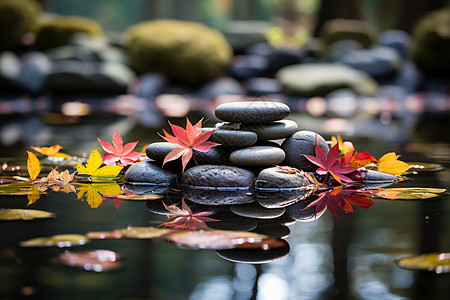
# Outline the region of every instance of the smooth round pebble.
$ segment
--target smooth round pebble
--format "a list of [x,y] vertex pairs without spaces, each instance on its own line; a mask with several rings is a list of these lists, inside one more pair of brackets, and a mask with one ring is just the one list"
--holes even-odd
[[254,132],[249,131],[227,130],[215,130],[212,134],[210,138],[211,141],[219,143],[226,148],[231,149],[240,149],[249,147],[256,143],[258,139],[258,135]]
[[255,183],[256,188],[297,188],[306,186],[310,184],[310,182],[304,175],[299,172],[286,172],[280,167],[276,166],[262,170],[259,174]]
[[278,164],[282,162],[285,158],[285,152],[281,148],[269,146],[254,146],[248,148],[237,150],[231,153],[229,158],[231,163],[242,166],[269,166]]
[[237,167],[218,165],[200,165],[186,170],[181,178],[181,183],[184,185],[202,187],[251,187],[256,176],[251,171]]
[[295,167],[295,168],[306,171],[313,171],[317,169],[317,166],[312,163],[302,155],[311,155],[315,156],[315,149],[316,137],[318,146],[324,151],[325,155],[327,155],[329,150],[328,146],[324,138],[320,135],[314,132],[304,130],[306,131],[299,131],[295,133],[288,138],[282,143],[281,147],[284,151],[286,153],[286,157],[283,163],[283,165]]
[[229,122],[251,124],[258,124],[271,122],[281,120],[285,118],[289,115],[290,111],[289,107],[285,104],[279,102],[261,101],[243,101],[241,102],[231,102],[222,104],[216,107],[215,112],[216,117],[224,121]]
[[135,163],[129,167],[124,176],[124,181],[127,182],[153,184],[170,184],[176,182],[178,177],[178,174],[162,168],[153,162],[149,160],[143,160],[145,161]]
[[259,140],[269,140],[280,139],[288,137],[298,131],[298,127],[297,123],[291,120],[279,120],[281,121],[276,121],[268,123],[263,124],[243,125],[240,129],[250,131],[256,133]]

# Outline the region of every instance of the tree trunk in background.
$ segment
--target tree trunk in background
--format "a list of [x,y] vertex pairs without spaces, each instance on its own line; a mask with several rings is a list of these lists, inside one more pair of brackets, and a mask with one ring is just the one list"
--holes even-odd
[[316,37],[321,29],[324,23],[329,20],[337,18],[354,19],[363,19],[363,10],[361,4],[359,0],[322,0],[317,16],[318,20],[315,32]]
[[417,22],[423,16],[427,13],[434,10],[445,7],[447,3],[447,0],[400,0],[397,2],[401,2],[401,5],[398,6],[399,11],[396,11],[397,21],[395,24],[396,29],[400,29],[409,32],[411,32]]

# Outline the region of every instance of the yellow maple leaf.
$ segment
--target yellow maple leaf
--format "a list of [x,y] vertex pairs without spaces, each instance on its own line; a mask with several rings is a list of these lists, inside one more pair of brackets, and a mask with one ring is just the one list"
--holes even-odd
[[59,152],[63,147],[58,144],[50,147],[37,147],[31,146],[32,149],[39,153],[49,156],[53,156],[65,158],[71,157],[70,156],[64,153],[61,153]]
[[31,186],[29,191],[27,194],[28,204],[26,205],[30,205],[36,202],[40,197],[40,196],[42,193],[37,187],[33,186]]
[[98,178],[112,178],[117,177],[120,172],[123,168],[122,166],[110,165],[105,166],[101,167],[103,162],[102,157],[97,150],[93,150],[90,155],[84,167],[79,161],[77,165],[77,170],[79,174],[83,174],[90,175],[93,179]]
[[341,136],[339,134],[336,139],[335,135],[331,137],[331,143],[330,141],[331,146],[334,146],[337,142],[339,145],[340,153],[343,154],[344,154],[350,151],[354,151],[355,149],[352,143],[353,142],[347,141],[344,142]]
[[39,174],[41,170],[40,162],[39,161],[35,155],[34,153],[27,151],[28,155],[27,164],[27,169],[31,179],[34,180],[36,179]]
[[378,167],[378,171],[394,175],[400,175],[405,172],[409,169],[409,164],[406,163],[397,159],[401,156],[399,155],[398,155],[394,152],[389,152],[381,157],[378,161],[377,165]]

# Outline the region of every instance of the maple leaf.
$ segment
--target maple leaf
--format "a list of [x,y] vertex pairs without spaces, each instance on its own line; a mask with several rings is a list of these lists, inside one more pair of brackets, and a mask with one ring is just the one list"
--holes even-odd
[[179,146],[179,148],[174,149],[167,154],[163,162],[163,165],[168,162],[176,159],[180,157],[182,158],[182,172],[184,172],[185,167],[193,156],[193,149],[202,152],[209,152],[211,148],[220,145],[220,144],[209,141],[207,141],[213,132],[209,131],[202,132],[201,124],[203,119],[202,119],[194,125],[191,124],[188,118],[186,118],[186,129],[176,125],[169,124],[173,132],[174,136],[163,130],[165,136],[161,136],[166,141]]
[[349,157],[342,157],[338,160],[339,152],[339,144],[336,143],[330,150],[326,156],[324,152],[318,145],[317,142],[317,137],[316,135],[315,148],[315,156],[303,154],[308,160],[319,167],[315,172],[320,175],[325,175],[330,173],[335,180],[342,185],[342,181],[349,183],[356,182],[346,175],[356,171],[359,168],[347,166],[346,165],[349,161]]
[[317,199],[301,210],[305,210],[314,206],[315,206],[315,215],[321,211],[326,208],[336,217],[338,217],[338,207],[340,207],[345,211],[349,213],[353,213],[354,211],[352,205],[367,209],[368,208],[375,204],[375,203],[366,196],[358,194],[359,190],[346,189],[342,189],[342,186],[340,186],[335,188],[331,191],[326,191],[319,194]]
[[347,152],[354,151],[355,149],[351,141],[343,141],[341,136],[339,134],[336,139],[335,135],[331,137],[331,141],[328,143],[330,143],[332,147],[337,144],[339,145],[340,153],[342,154],[346,154]]
[[68,193],[72,192],[76,193],[75,187],[69,183],[74,179],[74,173],[70,174],[68,170],[66,170],[60,173],[56,170],[52,168],[50,172],[47,177],[43,177],[40,181],[33,182],[34,185],[39,191],[44,192],[49,188],[56,192],[61,191]]
[[41,166],[39,161],[35,155],[34,153],[27,151],[28,155],[27,164],[27,169],[30,176],[31,180],[35,180],[39,174],[41,170]]
[[49,156],[61,157],[65,159],[69,157],[71,157],[70,156],[64,153],[61,153],[59,152],[63,147],[58,144],[50,147],[37,147],[31,146],[32,149],[39,153]]
[[209,229],[205,222],[220,221],[215,219],[207,217],[207,216],[212,214],[212,212],[203,212],[193,213],[189,206],[185,202],[182,198],[182,206],[180,209],[176,204],[168,206],[163,202],[165,209],[176,215],[171,217],[171,221],[160,224],[163,226],[173,227],[174,230],[195,230],[203,228],[205,229]]
[[405,172],[409,169],[409,164],[406,163],[397,159],[401,156],[399,155],[398,155],[394,152],[389,152],[381,157],[378,161],[377,163],[378,171],[385,173],[387,173],[393,175],[400,175]]
[[117,177],[120,172],[123,168],[122,166],[109,165],[101,167],[103,162],[102,158],[100,154],[97,150],[93,150],[90,154],[85,167],[79,161],[77,165],[77,170],[79,174],[83,174],[90,175],[93,179],[98,178],[112,178]]
[[358,153],[355,151],[350,151],[346,153],[345,153],[342,159],[342,160],[347,161],[346,166],[359,168],[367,165],[373,162],[376,162],[376,160],[370,153],[366,151]]
[[102,147],[107,153],[102,155],[103,163],[110,165],[114,165],[125,166],[134,163],[138,160],[141,155],[141,153],[132,150],[137,146],[138,141],[127,143],[124,147],[122,138],[116,129],[112,139],[112,145],[98,138],[97,139],[100,143]]

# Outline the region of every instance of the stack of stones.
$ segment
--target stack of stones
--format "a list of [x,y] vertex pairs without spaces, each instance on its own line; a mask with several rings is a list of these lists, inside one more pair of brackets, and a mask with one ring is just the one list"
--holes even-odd
[[230,151],[229,160],[231,164],[244,167],[266,167],[276,165],[281,163],[286,159],[286,154],[277,143],[271,141],[284,139],[297,132],[298,126],[293,120],[284,120],[289,116],[290,110],[288,106],[282,103],[261,101],[248,101],[246,102],[238,102],[226,103],[218,106],[215,111],[215,116],[226,123],[216,123],[216,129],[212,134],[210,140],[221,144]]
[[[221,104],[215,110],[216,117],[224,122],[216,124],[214,128],[203,128],[213,131],[209,140],[222,144],[205,153],[194,150],[194,159],[189,163],[181,177],[181,184],[185,186],[225,188],[249,188],[253,186],[260,188],[292,189],[302,187],[311,184],[306,176],[295,169],[310,172],[315,171],[317,167],[302,155],[315,155],[315,147],[316,143],[327,155],[329,150],[325,139],[317,133],[304,130],[298,131],[298,126],[294,121],[286,120],[290,112],[289,107],[283,103],[262,101],[244,101]],[[168,163],[162,169],[162,163],[167,154],[179,146],[166,142],[157,142],[149,145],[146,150],[148,160],[130,166],[125,175],[125,182],[132,183],[170,184],[179,180],[181,165],[180,160]],[[396,176],[382,179],[395,183]],[[203,198],[209,198],[202,194]]]

